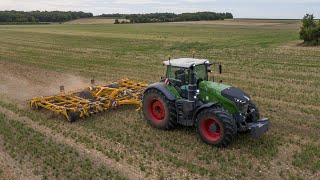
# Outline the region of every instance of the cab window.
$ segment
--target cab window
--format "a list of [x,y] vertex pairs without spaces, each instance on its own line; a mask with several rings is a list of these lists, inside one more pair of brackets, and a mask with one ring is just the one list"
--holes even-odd
[[199,65],[195,66],[195,68],[196,76],[197,80],[201,78],[203,80],[208,80],[207,73],[207,66],[205,65]]
[[170,68],[168,65],[167,70],[167,78],[169,78],[174,81],[177,86],[180,86],[188,84],[188,79],[189,81],[188,77],[189,71],[187,68],[175,67],[171,66]]

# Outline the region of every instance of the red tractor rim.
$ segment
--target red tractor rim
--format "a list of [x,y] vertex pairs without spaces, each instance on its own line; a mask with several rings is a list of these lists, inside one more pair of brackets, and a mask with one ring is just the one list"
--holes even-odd
[[223,131],[219,123],[216,119],[212,118],[208,118],[208,119],[203,120],[201,125],[201,129],[205,138],[209,140],[210,141],[216,141],[220,139],[223,133]]
[[154,100],[150,102],[148,110],[150,115],[151,115],[153,121],[158,122],[163,120],[164,119],[166,114],[165,109],[162,103],[158,100]]

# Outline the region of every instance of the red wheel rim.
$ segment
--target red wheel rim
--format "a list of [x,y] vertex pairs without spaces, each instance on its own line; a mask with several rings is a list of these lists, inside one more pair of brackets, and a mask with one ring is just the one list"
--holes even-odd
[[204,120],[203,120],[201,125],[201,129],[203,133],[203,134],[208,140],[212,141],[216,141],[220,139],[223,133],[223,130],[220,125],[218,121],[213,118],[209,118]]
[[150,102],[148,109],[153,121],[157,122],[162,121],[165,117],[166,114],[165,109],[162,103],[158,100],[154,100]]

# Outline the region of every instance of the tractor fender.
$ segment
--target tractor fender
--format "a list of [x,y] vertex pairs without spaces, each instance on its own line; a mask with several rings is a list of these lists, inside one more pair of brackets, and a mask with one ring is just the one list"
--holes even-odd
[[217,103],[215,102],[212,102],[204,104],[198,108],[195,112],[193,116],[193,121],[195,122],[197,118],[198,115],[201,111],[206,109],[217,105]]
[[177,99],[175,95],[168,89],[167,89],[166,85],[162,82],[157,82],[159,83],[155,83],[150,85],[146,88],[145,92],[151,89],[156,89],[162,92],[166,97],[167,98],[171,101],[175,101]]

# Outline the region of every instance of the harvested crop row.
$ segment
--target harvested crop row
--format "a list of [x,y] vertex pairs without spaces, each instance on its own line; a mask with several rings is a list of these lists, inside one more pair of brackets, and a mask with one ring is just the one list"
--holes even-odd
[[34,169],[33,173],[37,175],[41,174],[44,179],[51,178],[71,178],[82,179],[80,178],[90,179],[98,177],[102,179],[107,178],[113,178],[120,179],[121,176],[105,167],[101,166],[97,166],[89,159],[85,157],[81,157],[77,151],[70,147],[63,144],[56,144],[53,140],[38,132],[33,130],[32,128],[26,127],[23,123],[6,118],[6,114],[0,113],[0,133],[2,136],[4,149],[10,154],[10,156],[20,163],[31,163]]

